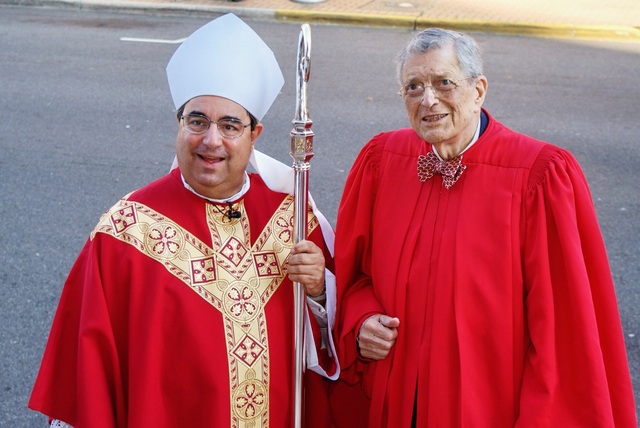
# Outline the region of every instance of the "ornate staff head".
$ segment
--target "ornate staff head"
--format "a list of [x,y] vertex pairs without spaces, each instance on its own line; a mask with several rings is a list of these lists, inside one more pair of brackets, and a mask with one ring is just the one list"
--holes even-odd
[[306,23],[301,26],[298,48],[296,83],[296,108],[291,135],[291,155],[294,159],[294,168],[304,166],[300,165],[307,162],[313,157],[313,140],[314,134],[311,128],[313,122],[309,118],[307,98],[307,83],[309,79],[310,71],[310,61],[311,41],[310,26]]

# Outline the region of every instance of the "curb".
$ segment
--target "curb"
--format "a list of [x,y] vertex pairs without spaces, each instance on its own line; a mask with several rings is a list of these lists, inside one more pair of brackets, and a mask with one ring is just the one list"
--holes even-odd
[[239,16],[266,19],[274,19],[276,14],[275,9],[207,5],[168,3],[113,1],[60,0],[0,0],[0,5],[27,6],[96,11],[104,11],[134,13],[147,13],[159,15],[189,16],[196,15],[200,17],[212,18],[220,14],[233,13]]
[[409,29],[417,29],[416,23],[419,18],[414,16],[403,16],[376,14],[366,14],[339,12],[316,11],[281,9],[275,11],[275,19],[284,21],[309,22],[334,24],[372,26],[379,26]]
[[640,29],[634,27],[618,26],[595,26],[579,25],[545,24],[522,22],[493,22],[474,20],[445,20],[420,16],[404,16],[373,14],[363,14],[336,12],[316,11],[282,9],[275,11],[275,18],[281,20],[304,21],[326,23],[377,26],[383,26],[418,30],[430,27],[438,27],[461,31],[467,31],[500,34],[569,39],[622,41],[636,43],[640,43]]
[[490,22],[469,20],[465,21],[442,21],[425,18],[417,18],[417,28],[425,28],[431,26],[445,25],[449,28],[458,30],[529,36],[552,38],[589,40],[604,40],[640,43],[640,29],[632,27],[618,26],[597,26],[562,24],[544,24],[524,22]]
[[431,27],[439,27],[461,31],[567,39],[612,41],[640,43],[640,28],[621,26],[603,26],[544,24],[524,22],[491,22],[475,20],[446,20],[421,16],[407,16],[395,15],[302,10],[257,8],[191,4],[137,2],[90,0],[0,0],[0,5],[10,5],[66,8],[102,11],[107,10],[134,13],[147,13],[177,15],[196,15],[204,17],[212,17],[219,14],[232,13],[244,17],[300,22],[309,22],[344,25],[388,27],[416,30]]

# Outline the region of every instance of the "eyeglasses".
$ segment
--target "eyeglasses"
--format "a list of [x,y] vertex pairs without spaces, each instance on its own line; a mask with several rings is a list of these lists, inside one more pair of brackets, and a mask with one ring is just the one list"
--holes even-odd
[[226,118],[214,121],[203,115],[193,114],[183,115],[180,117],[183,121],[183,126],[185,130],[193,134],[200,135],[206,133],[212,123],[216,124],[218,130],[223,137],[232,138],[239,138],[243,133],[245,128],[249,127],[250,125],[244,125],[240,120],[231,118]]
[[435,81],[433,85],[427,85],[423,83],[410,83],[401,88],[397,94],[409,101],[417,101],[422,99],[427,88],[431,89],[436,97],[441,98],[445,98],[451,95],[454,90],[459,86],[458,83],[473,78],[471,77],[456,80],[446,79],[442,79]]

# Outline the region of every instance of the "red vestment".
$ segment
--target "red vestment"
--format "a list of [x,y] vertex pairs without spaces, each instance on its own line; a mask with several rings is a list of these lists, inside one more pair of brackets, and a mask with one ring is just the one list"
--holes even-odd
[[[337,219],[335,256],[338,296],[336,335],[343,379],[350,382],[362,381],[371,398],[369,427],[405,428],[410,426],[416,402],[416,427],[535,428],[599,427],[637,428],[632,388],[612,277],[587,182],[576,160],[568,151],[511,131],[490,117],[486,131],[463,155],[462,163],[467,167],[459,180],[447,191],[439,174],[422,183],[417,176],[417,158],[432,149],[411,128],[379,134],[363,148],[348,176]],[[400,318],[399,336],[387,359],[368,362],[357,355],[356,337],[363,320],[377,312]]]
[[[105,214],[87,242],[66,281],[29,407],[78,428],[219,427],[289,427],[292,419],[293,299],[292,283],[286,276],[286,259],[293,244],[291,197],[268,189],[259,175],[250,174],[250,190],[233,206],[243,214],[239,220],[226,218],[227,206],[209,203],[185,188],[177,168],[172,173],[129,195]],[[325,380],[307,369],[306,389],[308,426],[326,428],[328,424]],[[318,325],[310,314],[320,365],[332,374],[337,369],[334,359],[321,347]],[[330,270],[333,262],[311,210],[309,239],[323,249]]]

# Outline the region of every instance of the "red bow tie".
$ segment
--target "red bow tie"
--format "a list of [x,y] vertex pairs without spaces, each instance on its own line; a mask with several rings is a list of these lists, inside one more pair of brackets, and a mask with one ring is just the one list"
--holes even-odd
[[433,177],[434,174],[441,174],[443,179],[443,184],[448,190],[458,180],[466,168],[466,165],[462,165],[462,154],[450,160],[446,161],[440,160],[436,154],[432,151],[425,155],[421,155],[418,157],[417,168],[418,176],[421,182],[424,182]]

